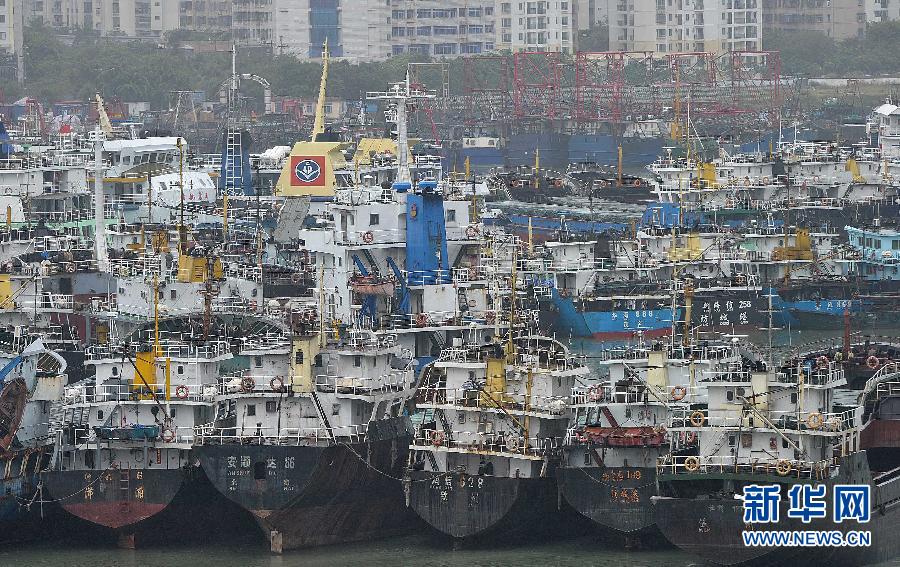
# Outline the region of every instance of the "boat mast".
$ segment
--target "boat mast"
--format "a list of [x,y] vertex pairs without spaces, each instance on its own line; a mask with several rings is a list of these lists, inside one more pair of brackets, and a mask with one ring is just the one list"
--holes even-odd
[[95,244],[95,254],[99,270],[107,272],[107,246],[105,226],[105,205],[104,182],[103,151],[104,136],[102,134],[99,122],[95,128],[95,161],[94,184]]

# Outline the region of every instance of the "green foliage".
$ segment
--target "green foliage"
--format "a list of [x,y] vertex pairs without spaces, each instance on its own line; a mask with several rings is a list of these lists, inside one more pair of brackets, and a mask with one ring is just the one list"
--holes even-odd
[[[230,75],[231,53],[198,53],[186,48],[183,42],[199,39],[195,34],[172,34],[166,38],[168,48],[163,49],[152,43],[114,41],[86,34],[70,35],[65,44],[53,30],[36,25],[27,27],[25,39],[26,89],[31,96],[47,101],[74,99],[86,100],[99,91],[107,98],[117,96],[126,101],[146,101],[156,108],[167,108],[171,90],[203,90],[213,99],[218,88]],[[274,95],[310,98],[317,96],[322,67],[320,62],[302,61],[290,55],[272,56],[260,50],[238,50],[238,72],[256,74],[270,81]],[[333,61],[330,67],[328,96],[357,99],[368,90],[384,90],[390,81],[398,81],[404,77],[409,57],[396,57],[380,63],[354,64],[344,61]],[[247,83],[247,94],[253,95],[258,89],[253,83]],[[429,79],[428,87],[437,88]]]
[[578,41],[578,49],[582,51],[597,52],[607,51],[609,48],[609,27],[605,24],[597,25],[590,29],[579,32]]
[[817,32],[774,32],[765,36],[763,41],[765,49],[780,51],[783,72],[790,75],[805,76],[835,76],[858,77],[868,75],[885,75],[900,72],[900,61],[894,55],[900,47],[900,22],[891,21],[880,23],[870,24],[866,31],[866,36],[861,39],[855,38],[839,41]]

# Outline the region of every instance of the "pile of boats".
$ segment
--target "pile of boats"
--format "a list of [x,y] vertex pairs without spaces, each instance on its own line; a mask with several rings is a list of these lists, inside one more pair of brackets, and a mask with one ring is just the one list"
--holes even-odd
[[[368,161],[347,158],[346,147],[321,128],[274,160],[274,195],[245,194],[223,183],[245,160],[225,152],[219,171],[192,160],[181,138],[118,138],[98,127],[89,138],[59,140],[0,159],[0,201],[7,205],[6,227],[0,227],[0,495],[5,540],[58,531],[57,518],[128,547],[256,531],[274,552],[403,534],[425,524],[446,538],[500,544],[516,537],[562,537],[590,530],[633,547],[664,540],[713,562],[783,564],[796,548],[743,547],[740,493],[746,484],[863,484],[872,487],[871,548],[804,551],[803,561],[836,560],[847,566],[891,558],[897,551],[890,529],[900,496],[900,340],[853,338],[853,325],[895,324],[900,236],[881,221],[897,192],[890,182],[862,183],[857,176],[874,174],[857,162],[828,195],[816,193],[778,158],[708,165],[670,159],[655,165],[658,193],[672,198],[648,209],[640,224],[583,232],[561,225],[541,238],[503,222],[484,206],[488,183],[444,174],[439,160],[411,153],[405,125],[406,104],[424,96],[406,81],[369,97],[386,103],[398,137],[359,142]],[[846,329],[844,342],[776,359],[738,333],[781,326],[820,327],[829,324]],[[850,199],[857,215],[845,235],[812,222],[787,222],[796,208],[776,209],[780,194],[787,200]],[[589,357],[576,355],[566,344],[571,335],[626,339]],[[732,225],[727,203],[767,204]],[[853,387],[857,402],[838,404],[836,391]],[[844,175],[822,159],[820,177]],[[821,529],[849,529],[822,519]]]

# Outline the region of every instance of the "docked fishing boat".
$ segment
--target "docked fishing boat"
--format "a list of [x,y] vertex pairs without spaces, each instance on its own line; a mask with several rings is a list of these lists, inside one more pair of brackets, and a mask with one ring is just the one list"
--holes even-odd
[[198,428],[196,452],[204,469],[220,493],[252,513],[270,543],[271,550],[278,553],[295,548],[372,539],[393,535],[409,527],[400,481],[413,431],[404,410],[416,387],[414,360],[402,351],[394,336],[352,329],[334,336],[319,325],[318,320],[307,316],[295,320],[292,332],[243,343],[239,355],[252,361],[249,369],[223,377],[217,396],[215,419]]
[[[723,565],[820,565],[823,561],[846,565],[862,565],[886,560],[900,551],[892,530],[896,520],[900,477],[893,471],[882,474],[872,473],[866,452],[860,449],[859,410],[833,411],[833,390],[846,383],[841,365],[827,360],[793,361],[779,368],[759,360],[742,370],[718,373],[705,379],[709,403],[693,405],[673,415],[669,432],[696,435],[698,442],[694,452],[680,454],[674,451],[658,460],[657,473],[660,495],[653,500],[657,525],[668,540],[680,548],[713,563]],[[871,487],[871,520],[862,525],[854,521],[834,522],[832,513],[811,516],[808,522],[788,513],[788,499],[783,497],[778,505],[780,519],[777,523],[747,524],[744,520],[744,488],[750,485],[778,485],[784,494],[795,485],[825,486],[829,496],[837,485],[867,485]],[[749,530],[763,532],[775,530],[822,530],[846,535],[851,530],[870,530],[872,539],[870,547],[839,547],[746,546],[741,533]]]
[[50,506],[44,507],[45,496],[41,488],[41,474],[50,464],[53,453],[53,441],[51,431],[51,405],[61,399],[66,379],[66,362],[61,356],[46,348],[42,340],[28,334],[24,327],[0,331],[0,402],[0,462],[5,472],[0,484],[0,525],[3,529],[2,544],[38,539],[45,527],[40,524],[42,512],[51,512]]
[[873,471],[887,472],[900,467],[900,365],[896,362],[889,362],[879,367],[878,371],[868,380],[858,399],[858,404],[863,409],[860,437],[861,448],[866,451],[870,467]]
[[[158,327],[139,330],[131,341],[93,345],[88,349],[86,364],[94,368],[93,377],[67,387],[58,427],[53,465],[42,477],[47,491],[63,509],[85,522],[84,528],[100,527],[99,533],[116,538],[120,546],[130,547],[200,536],[208,539],[211,533],[248,521],[229,507],[226,499],[219,498],[193,457],[194,427],[209,421],[223,363],[233,358],[227,339],[179,333],[159,333]],[[202,524],[211,531],[200,533],[190,527]]]
[[567,400],[575,384],[590,372],[562,344],[548,337],[525,333],[482,345],[476,340],[458,341],[427,368],[417,399],[417,408],[424,413],[411,447],[411,464],[405,483],[409,506],[436,531],[458,540],[499,540],[544,532],[562,534],[571,529],[573,519],[558,511],[555,474],[569,414]]
[[599,526],[606,535],[622,540],[630,547],[646,546],[660,540],[650,498],[656,495],[656,460],[677,446],[679,450],[694,446],[695,436],[686,440],[684,434],[673,440],[668,426],[672,413],[705,401],[704,378],[728,368],[740,368],[743,356],[734,343],[713,337],[713,339],[645,343],[603,350],[598,357],[606,376],[575,387],[572,396],[572,418],[564,446],[564,459],[558,471],[560,493],[573,508]]

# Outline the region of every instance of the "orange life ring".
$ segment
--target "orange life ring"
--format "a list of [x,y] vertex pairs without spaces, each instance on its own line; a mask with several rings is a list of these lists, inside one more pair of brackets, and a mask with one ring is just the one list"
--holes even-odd
[[690,416],[690,423],[695,427],[699,427],[703,426],[706,420],[705,414],[699,410],[695,410]]
[[416,325],[419,327],[426,327],[429,321],[428,315],[424,313],[419,313],[416,317]]
[[640,179],[636,179],[632,182],[632,186],[635,187],[640,187],[642,183]]
[[513,179],[515,180],[512,180],[511,185],[513,187],[519,187],[521,186],[521,182],[517,179]]
[[816,360],[817,367],[821,369],[827,368],[829,364],[829,360],[827,356],[825,355],[820,355]]
[[445,436],[443,432],[439,431],[433,431],[431,437],[431,444],[436,447],[440,447],[444,444]]
[[682,386],[676,386],[671,389],[671,396],[674,401],[679,401],[685,398],[688,391],[686,387]]
[[188,398],[189,394],[189,388],[185,385],[180,385],[176,387],[175,393],[177,398],[183,400]]
[[873,370],[877,368],[879,363],[879,359],[875,356],[874,355],[870,355],[866,360],[866,364],[868,368],[873,369]]
[[161,434],[161,438],[164,442],[169,443],[174,442],[176,438],[176,434],[174,430],[170,427],[166,427]]
[[372,232],[371,231],[367,231],[363,234],[362,239],[366,244],[370,244],[374,242],[374,236]]
[[252,392],[255,387],[255,382],[253,378],[246,375],[241,381],[241,385],[242,391],[247,392]]
[[270,381],[270,387],[273,392],[282,392],[284,387],[284,380],[279,376],[275,376]]

